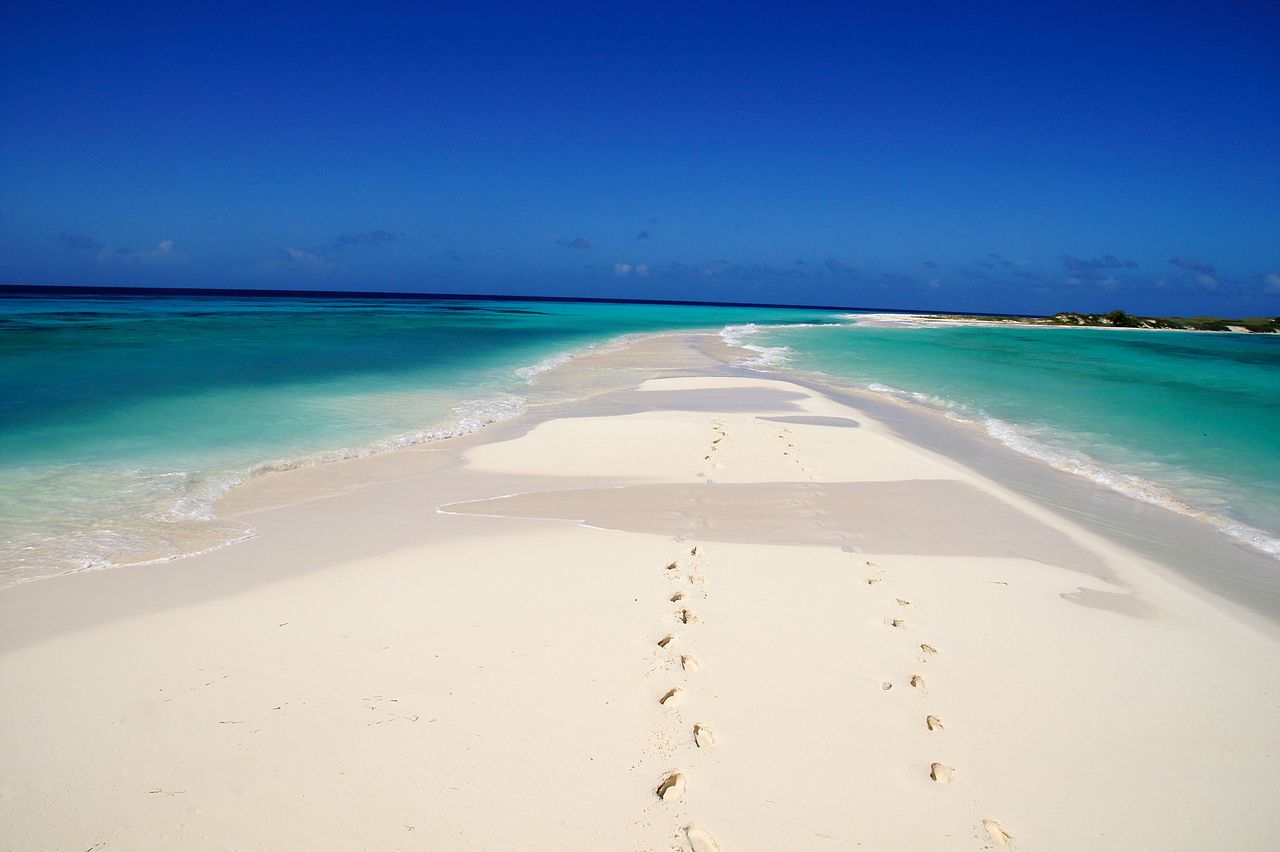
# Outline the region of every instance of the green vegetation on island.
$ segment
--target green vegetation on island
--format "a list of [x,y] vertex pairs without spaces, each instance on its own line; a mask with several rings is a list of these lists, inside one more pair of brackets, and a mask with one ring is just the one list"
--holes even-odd
[[954,316],[958,319],[997,322],[1016,322],[1026,324],[1065,326],[1204,331],[1266,333],[1280,333],[1280,317],[1248,318],[1236,319],[1213,317],[1148,317],[1132,315],[1120,310],[1115,310],[1105,314],[1060,312],[1050,317],[1002,316]]

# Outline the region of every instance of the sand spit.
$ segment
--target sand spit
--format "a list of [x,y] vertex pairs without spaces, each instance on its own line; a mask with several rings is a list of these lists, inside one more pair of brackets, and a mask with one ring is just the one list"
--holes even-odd
[[[706,338],[670,336],[629,357],[627,382],[468,438],[441,443],[344,485],[327,472],[321,497],[300,476],[236,495],[236,510],[261,532],[254,541],[183,561],[49,580],[0,593],[0,847],[16,849],[282,849],[689,850],[1274,849],[1280,842],[1273,780],[1280,651],[1275,634],[1132,552],[943,455],[906,442],[869,412],[786,381],[738,376],[706,356]],[[621,352],[584,360],[594,376]]]

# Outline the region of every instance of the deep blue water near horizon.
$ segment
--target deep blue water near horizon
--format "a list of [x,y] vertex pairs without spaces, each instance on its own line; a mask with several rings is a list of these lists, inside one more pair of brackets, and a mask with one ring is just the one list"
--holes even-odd
[[758,347],[747,365],[776,363],[841,384],[892,393],[972,421],[1015,448],[1139,497],[1182,507],[1265,550],[1280,542],[1280,337],[1013,327],[945,328],[868,328],[829,310],[380,297],[103,294],[0,295],[0,585],[75,570],[196,552],[243,536],[242,525],[213,516],[212,505],[227,488],[261,472],[373,452],[471,430],[521,411],[531,375],[559,364],[567,354],[629,334],[688,328],[726,329],[725,336]]
[[1134,497],[1203,519],[1233,537],[1280,559],[1280,335],[1046,327],[1015,325],[874,326],[850,320],[847,324],[801,329],[763,329],[742,339],[764,350],[764,359],[839,384],[863,388],[943,411],[953,419],[969,422],[1014,449]]

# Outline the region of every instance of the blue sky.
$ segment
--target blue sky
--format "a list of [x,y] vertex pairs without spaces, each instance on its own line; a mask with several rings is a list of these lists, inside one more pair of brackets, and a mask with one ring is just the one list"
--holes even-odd
[[601,5],[358,5],[190,6],[7,4],[0,13],[0,283],[391,290],[770,302],[1031,312],[1065,309],[1260,315],[1280,312],[1280,17],[1273,4],[899,4],[630,6],[622,13]]

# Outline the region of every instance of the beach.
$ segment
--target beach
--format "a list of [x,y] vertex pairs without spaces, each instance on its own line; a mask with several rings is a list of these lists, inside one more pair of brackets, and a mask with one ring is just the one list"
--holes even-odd
[[643,336],[538,376],[527,411],[474,433],[252,479],[223,497],[217,515],[253,527],[255,537],[188,558],[43,579],[0,592],[0,677],[6,701],[0,737],[0,847],[8,849],[277,849],[690,850],[1274,849],[1280,841],[1273,764],[1280,748],[1280,609],[1271,560],[1185,518],[1071,477],[897,402],[735,366],[743,354],[711,332]]

